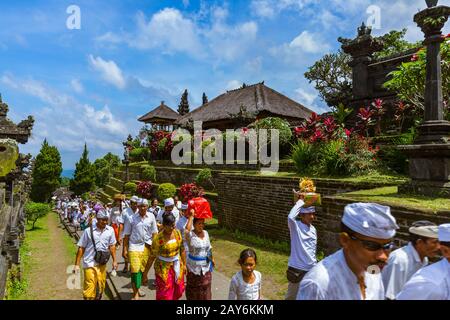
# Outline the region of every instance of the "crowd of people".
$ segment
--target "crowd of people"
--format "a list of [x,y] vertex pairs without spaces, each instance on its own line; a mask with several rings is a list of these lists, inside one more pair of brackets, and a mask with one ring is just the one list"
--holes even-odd
[[[140,288],[149,284],[148,273],[153,265],[155,273],[156,300],[179,300],[185,292],[186,300],[211,300],[212,273],[215,267],[210,238],[205,228],[205,219],[196,217],[194,208],[188,211],[188,205],[180,202],[177,197],[165,199],[161,208],[157,199],[150,201],[134,196],[127,201],[123,195],[116,195],[114,202],[105,206],[94,201],[83,201],[79,198],[58,200],[56,206],[62,217],[67,220],[76,228],[80,228],[83,232],[79,240],[74,272],[79,274],[81,262],[83,267],[84,277],[83,297],[87,300],[100,300],[105,289],[107,262],[112,259],[112,275],[117,274],[118,262],[116,251],[121,247],[124,264],[123,273],[130,273],[133,300],[138,300],[146,295]],[[257,300],[261,298],[261,274],[255,270],[257,259],[255,251],[247,248],[241,254],[239,260],[242,269],[231,279],[229,298],[243,300],[250,299]]]
[[[320,261],[316,258],[318,234],[313,224],[316,219],[316,207],[321,204],[320,194],[317,194],[312,180],[303,180],[300,184],[300,191],[295,191],[295,204],[288,216],[288,224],[291,242],[291,252],[286,273],[288,282],[286,300],[450,300],[450,224],[437,225],[428,221],[415,221],[409,229],[410,242],[405,246],[394,250],[394,238],[399,227],[388,206],[372,203],[353,203],[345,207],[340,225],[339,241],[341,249]],[[196,218],[195,210],[180,202],[177,197],[165,199],[161,208],[157,199],[150,201],[134,196],[127,201],[123,195],[117,195],[112,203],[105,205],[92,201],[85,202],[80,199],[59,199],[56,206],[60,214],[83,232],[79,241],[74,272],[78,273],[83,262],[84,284],[83,297],[90,300],[101,299],[106,284],[106,263],[112,258],[112,273],[116,273],[118,268],[116,251],[120,248],[124,263],[123,273],[130,273],[134,301],[144,297],[141,287],[149,284],[148,273],[153,265],[155,273],[156,300],[179,300],[185,292],[186,300],[211,300],[212,275],[215,265],[210,238],[205,228],[205,219]],[[241,252],[238,261],[242,269],[232,277],[229,289],[229,300],[261,300],[262,274],[256,270],[257,256],[253,249],[247,249]],[[440,257],[439,261],[430,265],[430,261]]]

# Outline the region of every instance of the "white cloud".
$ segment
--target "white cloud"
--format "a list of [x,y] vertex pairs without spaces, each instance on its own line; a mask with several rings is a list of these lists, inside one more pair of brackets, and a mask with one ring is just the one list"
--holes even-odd
[[299,66],[311,62],[308,60],[314,60],[322,54],[326,53],[331,50],[331,46],[327,43],[321,35],[317,33],[311,33],[307,31],[304,31],[289,43],[285,43],[279,46],[273,47],[269,49],[269,53],[274,57],[282,61],[286,64]]
[[237,80],[232,80],[230,81],[229,81],[226,87],[226,90],[232,90],[237,89],[242,86],[242,82]]
[[[64,159],[64,154],[76,152],[80,154],[86,141],[90,149],[99,156],[110,151],[120,154],[122,147],[120,142],[127,136],[130,130],[131,124],[135,123],[135,119],[120,119],[112,113],[108,106],[98,109],[92,106],[80,104],[76,99],[59,92],[38,81],[31,79],[18,79],[10,75],[3,75],[0,79],[1,83],[19,92],[38,98],[44,106],[33,111],[35,122],[32,137],[24,150],[37,154],[44,138],[48,139],[49,143],[58,147]],[[73,167],[73,163],[65,164],[66,169]]]
[[122,43],[141,50],[159,50],[159,53],[166,54],[184,53],[201,60],[209,59],[223,61],[232,61],[245,55],[249,48],[253,48],[258,32],[258,24],[254,21],[248,21],[236,24],[228,24],[227,20],[230,14],[226,6],[209,6],[207,11],[204,6],[199,14],[193,16],[186,16],[176,8],[166,8],[156,13],[148,19],[141,11],[136,16],[137,26],[135,33],[118,33],[108,32],[96,38],[99,43],[116,45]]
[[136,35],[131,36],[128,42],[131,46],[140,49],[151,49],[158,48],[162,49],[164,53],[184,52],[196,57],[203,57],[202,45],[198,34],[198,30],[194,22],[187,18],[185,18],[179,10],[171,8],[166,8],[161,11],[153,15],[151,19],[147,22],[144,14],[140,12],[137,17],[137,22],[138,30]]
[[310,107],[314,105],[314,103],[318,97],[318,94],[315,92],[308,91],[303,88],[299,88],[295,90],[296,98],[299,102],[307,107]]
[[295,38],[289,45],[290,48],[300,49],[301,50],[308,53],[321,53],[330,49],[330,46],[325,42],[321,40],[321,36],[317,34],[310,33],[307,31],[303,31],[300,35]]
[[102,78],[107,82],[115,86],[120,89],[124,89],[126,85],[126,82],[124,78],[121,70],[114,61],[110,60],[111,61],[106,61],[99,57],[96,58],[89,54],[89,61],[92,67],[101,74]]
[[76,93],[82,93],[84,92],[84,88],[80,80],[78,79],[75,79],[71,80],[71,85],[73,89]]
[[256,16],[264,18],[273,18],[275,15],[275,9],[272,4],[271,1],[267,0],[253,0],[251,3],[251,8],[252,12],[254,12]]

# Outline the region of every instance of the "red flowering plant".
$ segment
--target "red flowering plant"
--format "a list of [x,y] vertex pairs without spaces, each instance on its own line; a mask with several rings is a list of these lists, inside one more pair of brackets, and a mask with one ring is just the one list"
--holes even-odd
[[368,132],[369,126],[373,125],[373,116],[374,114],[370,107],[366,107],[364,108],[360,108],[358,113],[357,116],[358,119],[356,125],[356,129],[359,134],[363,136],[368,136]]
[[190,200],[197,197],[201,197],[204,196],[204,192],[202,188],[193,183],[190,184],[185,184],[181,186],[179,192],[180,198],[182,202],[186,203]]
[[141,181],[137,186],[136,192],[142,197],[148,199],[150,199],[152,195],[152,191],[153,187],[152,183],[149,181]]
[[163,131],[156,131],[150,133],[148,137],[148,146],[150,149],[151,154],[153,159],[158,160],[168,159],[172,151],[173,146],[172,137],[171,133]]

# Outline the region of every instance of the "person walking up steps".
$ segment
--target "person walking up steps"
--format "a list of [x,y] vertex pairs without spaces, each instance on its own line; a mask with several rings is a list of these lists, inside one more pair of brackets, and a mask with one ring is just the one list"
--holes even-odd
[[147,282],[147,263],[150,256],[153,242],[152,240],[157,233],[157,227],[155,219],[152,214],[147,212],[148,206],[148,201],[145,199],[140,199],[138,203],[138,213],[133,215],[129,222],[126,224],[124,232],[124,250],[123,255],[130,262],[131,268],[131,281],[133,292],[133,300],[137,300],[144,295],[139,292],[139,290],[143,282]]
[[108,219],[107,213],[103,210],[98,212],[97,217],[97,222],[95,227],[92,226],[84,231],[78,243],[78,250],[75,263],[74,273],[80,272],[80,265],[81,259],[83,259],[84,281],[83,298],[86,300],[101,300],[105,288],[106,280],[106,265],[109,259],[109,254],[112,258],[113,268],[115,271],[118,267],[115,254],[116,250],[115,246],[116,242],[113,229],[107,225]]
[[212,247],[210,241],[208,232],[204,228],[205,223],[203,219],[194,218],[195,210],[191,210],[189,217],[189,219],[184,231],[186,244],[188,248],[187,259],[187,275],[186,298],[188,300],[211,300],[212,296],[211,289],[212,277],[212,273],[215,263],[211,253]]

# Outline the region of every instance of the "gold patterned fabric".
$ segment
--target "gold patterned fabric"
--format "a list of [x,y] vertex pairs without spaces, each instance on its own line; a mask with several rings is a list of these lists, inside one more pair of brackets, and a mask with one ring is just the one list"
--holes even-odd
[[[174,230],[175,236],[175,240],[169,241],[164,240],[164,234],[162,231],[156,235],[153,241],[152,246],[152,254],[156,257],[160,256],[168,258],[172,258],[180,254],[180,275],[178,281],[184,281],[184,265],[181,259],[181,255],[184,251],[184,247],[182,237],[180,231],[177,229]],[[166,262],[156,258],[154,266],[156,276],[159,276],[167,284],[168,274],[170,269],[174,267],[174,262]]]

